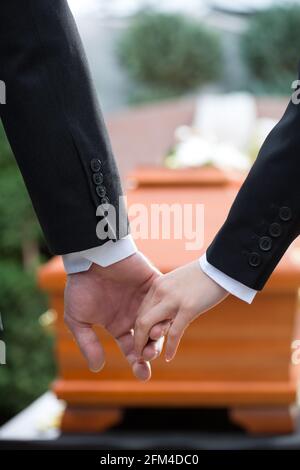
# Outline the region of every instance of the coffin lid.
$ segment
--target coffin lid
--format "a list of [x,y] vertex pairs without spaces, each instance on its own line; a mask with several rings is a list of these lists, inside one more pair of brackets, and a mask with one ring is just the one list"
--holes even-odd
[[[205,213],[204,222],[204,243],[201,249],[190,251],[186,249],[185,241],[171,238],[167,240],[157,239],[136,239],[137,247],[164,273],[186,263],[197,259],[205,250],[223,223],[238,190],[244,179],[245,175],[235,172],[224,171],[211,167],[174,170],[155,166],[138,168],[130,174],[128,180],[127,202],[129,209],[134,204],[144,204],[147,208],[153,203],[165,203],[169,204],[178,203],[203,204]],[[267,284],[266,289],[291,291],[296,289],[300,283],[300,243],[297,239],[291,246],[277,267]],[[60,257],[55,257],[39,269],[38,278],[41,287],[49,291],[62,290],[65,280],[65,275],[62,262]]]

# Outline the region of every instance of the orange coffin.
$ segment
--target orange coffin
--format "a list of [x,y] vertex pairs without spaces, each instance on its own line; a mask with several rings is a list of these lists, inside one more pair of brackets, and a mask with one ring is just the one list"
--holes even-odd
[[[300,283],[300,247],[299,242],[292,245],[272,276],[263,292],[258,295],[251,306],[231,296],[224,302],[194,322],[186,332],[175,360],[168,365],[162,358],[155,361],[152,380],[146,384],[137,382],[115,344],[103,331],[98,331],[105,347],[107,360],[105,368],[98,374],[90,373],[74,342],[63,323],[63,293],[65,278],[61,259],[57,256],[39,270],[40,287],[48,292],[51,308],[57,312],[56,330],[56,350],[59,375],[53,386],[56,395],[68,402],[62,425],[68,431],[99,431],[121,419],[121,407],[132,406],[229,407],[231,419],[249,431],[270,433],[291,432],[294,428],[299,367],[291,363],[293,339],[300,338],[298,300],[298,287]],[[131,188],[128,192],[128,205],[143,203],[148,209],[151,204],[204,204],[204,245],[200,251],[188,251],[184,239],[146,239],[136,240],[139,247],[164,273],[199,256],[205,249],[224,220],[241,182],[241,178],[212,168],[189,170],[169,170],[161,168],[144,168],[131,175]]]

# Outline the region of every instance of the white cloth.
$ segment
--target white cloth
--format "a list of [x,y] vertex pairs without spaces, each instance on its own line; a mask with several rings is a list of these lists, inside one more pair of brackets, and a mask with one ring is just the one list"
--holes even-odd
[[257,292],[257,291],[247,286],[232,278],[213,266],[207,261],[206,254],[203,254],[199,260],[200,265],[202,270],[212,279],[218,284],[226,290],[233,295],[250,304],[253,300]]
[[[131,235],[127,236],[115,242],[109,241],[101,246],[73,253],[67,254],[62,256],[65,269],[68,274],[72,274],[78,272],[87,271],[93,263],[106,267],[128,257],[137,252],[137,247]],[[255,296],[257,291],[248,287],[236,280],[230,277],[210,264],[206,258],[206,253],[199,260],[201,268],[208,276],[230,293],[250,304]]]
[[90,268],[91,264],[94,263],[104,267],[108,266],[124,259],[132,255],[137,252],[137,247],[131,235],[127,235],[127,236],[115,242],[111,240],[101,246],[78,252],[63,255],[62,257],[65,269],[68,274],[72,274],[77,272],[86,271]]

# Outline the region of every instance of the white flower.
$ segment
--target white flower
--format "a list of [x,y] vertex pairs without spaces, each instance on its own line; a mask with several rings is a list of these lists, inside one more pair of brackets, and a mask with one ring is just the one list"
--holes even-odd
[[190,129],[181,127],[176,133],[176,138],[180,137],[184,139],[177,145],[174,158],[177,167],[192,167],[208,165],[213,165],[222,168],[230,168],[242,171],[247,170],[250,165],[249,157],[230,144],[225,142],[217,142],[212,139],[210,141],[202,138]]

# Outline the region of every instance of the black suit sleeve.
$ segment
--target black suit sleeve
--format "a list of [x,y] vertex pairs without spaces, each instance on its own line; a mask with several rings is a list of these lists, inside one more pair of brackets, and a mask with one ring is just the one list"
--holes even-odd
[[[104,241],[97,238],[96,227],[99,220],[96,216],[96,207],[103,202],[110,201],[119,213],[119,197],[122,193],[117,169],[90,77],[87,62],[73,17],[65,0],[1,0],[0,42],[0,78],[6,84],[6,104],[0,105],[0,112],[4,127],[27,187],[50,249],[55,253],[60,254],[78,251],[101,245]],[[126,216],[114,233],[116,238],[127,233],[127,221]]]
[[207,250],[207,260],[218,269],[235,279],[248,286],[257,290],[261,290],[290,244],[300,234],[300,104],[295,104],[291,100],[282,118],[267,137],[251,170],[240,190],[232,206],[226,221]]

